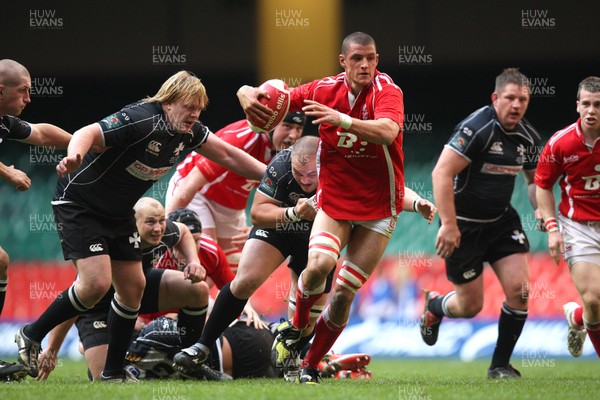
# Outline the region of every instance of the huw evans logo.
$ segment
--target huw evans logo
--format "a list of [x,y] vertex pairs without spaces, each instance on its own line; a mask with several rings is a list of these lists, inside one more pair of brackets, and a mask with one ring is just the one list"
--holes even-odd
[[187,61],[187,55],[182,53],[180,47],[175,45],[158,45],[152,47],[152,63],[155,65],[184,65]]
[[57,10],[39,9],[29,9],[29,25],[30,29],[62,29],[64,25],[63,18],[57,15]]
[[549,16],[549,10],[541,10],[536,9],[532,10],[521,10],[521,27],[524,29],[556,29],[556,18]]

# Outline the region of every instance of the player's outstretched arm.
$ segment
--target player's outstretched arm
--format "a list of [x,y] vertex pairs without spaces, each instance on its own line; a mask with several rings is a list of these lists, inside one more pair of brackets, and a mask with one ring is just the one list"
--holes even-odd
[[31,124],[32,132],[30,136],[22,141],[23,142],[40,146],[52,146],[61,149],[67,148],[68,145],[72,137],[72,135],[61,128],[51,124],[43,123],[38,124]]
[[244,151],[226,142],[213,134],[210,134],[205,144],[196,151],[210,160],[223,166],[237,174],[245,177],[249,179],[260,180],[266,169],[266,165],[254,158]]
[[68,332],[76,320],[76,317],[65,321],[57,326],[50,332],[47,347],[40,354],[38,359],[39,367],[39,373],[35,380],[47,380],[52,371],[55,369],[58,359],[57,355]]

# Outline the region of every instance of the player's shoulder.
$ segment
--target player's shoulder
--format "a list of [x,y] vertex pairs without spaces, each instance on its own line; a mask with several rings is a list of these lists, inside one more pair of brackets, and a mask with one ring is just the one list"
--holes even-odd
[[534,143],[538,143],[541,142],[541,136],[534,126],[530,123],[527,119],[523,118],[518,125],[518,130],[527,137],[528,137],[530,141]]
[[215,133],[218,137],[227,142],[231,144],[244,143],[255,138],[258,134],[251,129],[247,121],[248,120],[243,119],[229,124],[224,127],[220,129]]
[[469,136],[475,136],[486,132],[490,133],[493,131],[493,127],[497,119],[493,107],[488,105],[477,109],[459,123],[455,128],[455,132],[462,132]]
[[377,71],[374,77],[373,82],[373,88],[376,92],[389,90],[403,92],[398,85],[394,83],[393,79],[387,74],[382,72]]
[[578,127],[578,123],[576,122],[571,124],[556,132],[552,135],[548,141],[548,145],[553,146],[569,144],[575,140],[579,140]]

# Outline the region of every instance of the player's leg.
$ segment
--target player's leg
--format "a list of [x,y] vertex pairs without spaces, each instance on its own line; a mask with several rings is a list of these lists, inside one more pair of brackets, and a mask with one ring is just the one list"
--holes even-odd
[[517,253],[502,258],[490,264],[494,270],[502,286],[506,298],[501,310],[498,326],[498,337],[488,374],[489,378],[513,378],[520,377],[520,373],[509,364],[515,345],[519,338],[528,315],[529,279],[529,271],[526,253]]
[[591,256],[589,261],[582,261],[574,263],[571,268],[571,275],[574,283],[580,295],[582,301],[583,307],[582,319],[583,325],[595,349],[598,356],[600,356],[600,263],[600,256]]
[[8,274],[9,260],[9,256],[4,249],[0,245],[0,315],[1,315],[5,300],[6,291],[8,282]]
[[191,369],[196,365],[205,361],[208,356],[211,346],[228,326],[234,320],[240,315],[249,298],[283,261],[284,257],[278,249],[266,241],[255,238],[251,238],[246,242],[237,274],[232,282],[222,287],[216,300],[201,337],[195,345],[184,349],[174,357],[175,364],[183,370]]
[[449,281],[453,283],[454,290],[441,295],[436,291],[425,290],[426,295],[424,308],[420,324],[420,331],[423,341],[431,346],[437,342],[439,330],[443,317],[456,318],[470,318],[478,314],[483,305],[483,279],[481,275],[483,271],[483,262],[488,238],[483,234],[484,224],[458,220],[458,224],[461,234],[461,246],[445,259],[446,276]]
[[[26,374],[26,369],[23,365],[19,364],[10,363],[0,360],[0,381],[21,380]],[[9,256],[0,245],[0,315],[1,315],[5,300],[6,291],[8,282],[8,276]]]
[[307,326],[310,319],[310,310],[323,293],[325,289],[327,277],[335,267],[341,250],[347,242],[351,234],[352,226],[348,221],[338,221],[331,218],[323,211],[319,209],[314,221],[309,242],[308,261],[306,268],[299,276],[296,294],[296,308],[292,322],[295,329],[302,332]]
[[125,356],[138,314],[145,285],[145,277],[143,273],[141,261],[120,261],[112,260],[112,266],[113,284],[115,291],[109,310],[107,322],[109,333],[108,350],[105,367],[100,379],[112,381],[125,380],[124,366],[125,362]]
[[75,261],[78,273],[78,278],[71,286],[55,299],[36,321],[21,328],[14,337],[19,349],[19,361],[27,367],[31,376],[37,376],[38,367],[37,362],[39,354],[41,341],[54,327],[63,322],[78,315],[92,307],[107,292],[110,287],[111,272],[110,267],[110,260],[108,255],[99,255],[81,259]]
[[377,266],[389,241],[389,236],[363,226],[355,226],[348,241],[346,258],[339,272],[329,305],[325,309],[317,321],[313,342],[307,354],[302,363],[302,369],[300,373],[300,383],[315,383],[312,371],[318,371],[319,363],[331,348],[345,327],[349,318],[350,308],[357,291],[361,288]]
[[[162,270],[158,292],[158,311],[167,311],[175,308],[179,309],[177,323],[182,347],[188,347],[195,343],[201,335],[206,319],[209,296],[209,288],[206,282],[201,282],[193,283],[189,280],[184,279],[183,272],[172,270]],[[145,297],[153,278],[150,276],[153,272],[157,272],[160,270],[154,269],[147,273],[147,284],[144,296]]]
[[100,376],[105,366],[106,359],[108,347],[108,344],[104,344],[89,348],[84,351],[84,357],[90,373],[92,380],[96,381],[100,380]]

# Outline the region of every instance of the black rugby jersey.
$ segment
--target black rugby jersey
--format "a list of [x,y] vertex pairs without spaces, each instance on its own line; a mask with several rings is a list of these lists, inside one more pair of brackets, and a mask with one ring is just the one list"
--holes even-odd
[[171,251],[173,247],[179,243],[181,236],[180,228],[172,221],[167,219],[164,233],[159,244],[150,248],[143,249],[142,254],[142,264],[144,273],[146,273],[155,266],[157,262],[167,251]]
[[453,134],[446,146],[460,154],[471,163],[454,178],[454,189],[456,213],[458,218],[481,220],[487,221],[500,217],[509,206],[514,187],[515,178],[521,170],[532,170],[536,168],[538,157],[541,151],[540,144],[541,138],[537,131],[524,119],[511,131],[506,131],[499,122],[493,106],[489,105],[474,112],[454,128]]
[[133,206],[138,199],[177,162],[180,154],[185,148],[194,149],[205,143],[211,131],[197,120],[188,134],[182,134],[171,130],[167,123],[160,103],[149,103],[141,101],[125,107],[120,111],[105,118],[98,123],[101,128],[105,146],[109,146],[109,150],[99,153],[89,151],[84,157],[82,166],[76,171],[58,180],[53,203],[70,202],[85,204],[91,209],[104,215],[116,217],[125,217],[131,215]]
[[[292,147],[279,152],[270,162],[264,175],[257,189],[260,193],[276,201],[281,202],[280,207],[291,207],[295,206],[299,198],[310,198],[317,192],[315,191],[308,193],[303,191],[301,187],[292,175],[292,166],[291,157]],[[284,231],[290,233],[296,233],[307,237],[310,233],[310,227],[305,227],[306,221],[298,221]],[[298,229],[293,229],[296,224]],[[312,221],[310,223],[312,227]]]
[[16,117],[10,116],[2,116],[0,119],[0,144],[5,139],[22,140],[28,138],[30,135],[32,130],[30,124]]

